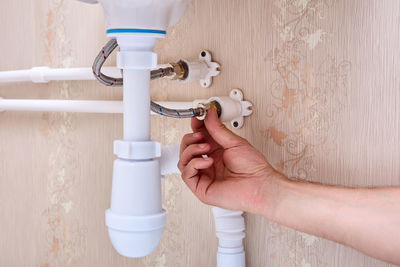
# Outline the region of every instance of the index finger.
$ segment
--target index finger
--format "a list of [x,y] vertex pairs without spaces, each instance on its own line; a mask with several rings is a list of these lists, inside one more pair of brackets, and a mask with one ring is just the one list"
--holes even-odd
[[201,131],[205,127],[204,122],[203,120],[198,120],[197,118],[193,117],[191,120],[191,127],[194,133]]

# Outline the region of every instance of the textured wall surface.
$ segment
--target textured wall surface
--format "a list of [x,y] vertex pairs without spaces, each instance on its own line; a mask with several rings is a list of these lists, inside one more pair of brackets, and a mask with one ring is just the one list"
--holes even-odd
[[[274,166],[291,177],[330,184],[359,186],[400,185],[400,108],[400,2],[396,0],[250,0],[192,0],[179,24],[169,30],[166,39],[156,44],[160,62],[174,61],[182,57],[195,58],[201,49],[208,49],[222,66],[222,71],[210,89],[203,89],[197,84],[184,84],[166,80],[152,82],[152,97],[157,100],[189,100],[228,94],[232,88],[242,88],[246,98],[254,103],[254,113],[237,133],[247,138],[264,153]],[[215,266],[216,241],[210,208],[198,202],[177,176],[168,176],[163,183],[163,205],[168,211],[167,225],[160,245],[152,255],[138,260],[123,258],[114,251],[109,241],[104,223],[104,212],[109,206],[113,160],[112,141],[122,136],[122,115],[3,112],[0,116],[0,266],[174,266]],[[98,51],[106,41],[101,8],[69,0],[2,0],[0,4],[1,70],[22,69],[34,66],[67,67],[90,66]],[[344,246],[283,227],[248,213],[246,217],[247,228],[246,249],[248,266],[390,266]],[[120,100],[122,96],[121,88],[107,88],[94,81],[81,82],[52,82],[48,84],[17,83],[0,85],[0,96],[10,98],[100,99]],[[152,117],[152,138],[165,144],[177,143],[189,129],[189,121]]]

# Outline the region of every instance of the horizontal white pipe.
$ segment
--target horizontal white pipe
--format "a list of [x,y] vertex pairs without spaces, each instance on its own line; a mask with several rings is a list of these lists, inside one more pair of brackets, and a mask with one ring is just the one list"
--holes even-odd
[[[46,83],[50,81],[57,80],[95,80],[95,77],[91,68],[67,68],[55,69],[47,67],[35,67],[31,69],[22,70],[6,71],[0,71],[0,82],[21,82],[28,81],[36,83]],[[115,67],[103,67],[102,70],[103,73],[109,76],[117,78],[122,78],[121,70]]]
[[[123,106],[122,101],[105,101],[83,100],[47,100],[25,99],[8,99],[0,98],[0,111],[27,111],[50,112],[71,112],[94,113],[123,113]],[[193,102],[167,102],[157,101],[158,104],[168,108],[179,109],[187,109],[193,107]]]
[[[23,82],[46,83],[51,81],[74,80],[78,81],[81,80],[94,80],[96,79],[93,73],[92,68],[87,67],[77,68],[50,68],[46,66],[41,67],[34,67],[30,69],[20,70],[4,71],[0,71],[0,83],[17,82]],[[106,75],[117,78],[122,78],[122,74],[120,69],[116,67],[102,67],[102,72]],[[168,66],[168,64],[158,64],[156,69],[160,68],[164,68]]]
[[171,144],[173,145],[163,146],[162,149],[160,160],[161,174],[164,176],[168,174],[180,174],[180,171],[177,166],[179,159],[180,144]]

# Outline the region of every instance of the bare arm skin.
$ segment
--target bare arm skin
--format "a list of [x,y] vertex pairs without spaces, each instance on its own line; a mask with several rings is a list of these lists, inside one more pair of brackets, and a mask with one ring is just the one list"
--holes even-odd
[[[204,203],[230,209],[236,209],[261,215],[268,219],[306,233],[325,238],[351,247],[373,257],[392,263],[400,265],[400,187],[372,188],[348,188],[322,185],[290,180],[283,175],[274,170],[261,153],[252,146],[244,139],[229,131],[218,119],[215,111],[211,109],[204,123],[192,118],[192,125],[193,133],[184,136],[181,146],[180,159],[178,166],[182,173],[183,180],[197,197]],[[207,160],[200,155],[208,155]]]

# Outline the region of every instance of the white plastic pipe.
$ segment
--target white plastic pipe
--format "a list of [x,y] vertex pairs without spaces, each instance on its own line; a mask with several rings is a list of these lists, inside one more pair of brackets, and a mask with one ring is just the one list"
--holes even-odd
[[[123,101],[107,101],[85,100],[53,100],[31,99],[5,99],[0,97],[0,111],[21,111],[44,112],[70,112],[93,113],[123,113]],[[158,104],[168,108],[179,109],[187,109],[193,107],[193,102],[169,102],[157,101]],[[156,113],[151,112],[152,115],[156,115]]]
[[[59,68],[39,67],[35,67],[31,69],[22,70],[6,71],[0,71],[0,82],[4,83],[7,82],[19,82],[30,81],[36,83],[46,83],[50,81],[65,80],[95,80],[92,69],[90,68]],[[109,76],[119,78],[121,77],[121,72],[118,68],[114,67],[103,67],[102,69],[103,73]]]
[[243,240],[245,236],[244,229],[245,231],[245,224],[242,211],[238,211],[223,209],[224,208],[213,207],[213,211],[215,223],[216,234],[219,240],[217,256],[217,267],[245,267],[245,254],[243,244]]
[[150,70],[139,70],[125,69],[123,75],[124,79],[123,94],[123,111],[124,121],[123,126],[124,140],[133,141],[146,141],[150,140],[150,74]]
[[174,144],[172,145],[164,146],[162,147],[162,151],[160,159],[161,173],[164,176],[168,174],[180,174],[180,171],[177,166],[179,159],[180,144]]
[[95,113],[122,113],[122,101],[100,101],[78,100],[47,100],[25,99],[0,99],[0,111],[27,111],[50,112],[72,112]]
[[106,210],[106,222],[111,242],[119,254],[128,257],[143,257],[150,254],[157,246],[160,241],[166,220],[166,212],[162,209],[161,198],[161,172],[158,158],[161,156],[160,144],[150,140],[150,70],[156,66],[157,60],[156,54],[152,52],[156,39],[155,37],[145,37],[138,34],[122,34],[109,35],[109,37],[116,37],[121,51],[117,53],[117,66],[123,70],[124,79],[123,94],[124,140],[115,140],[114,145],[114,153],[119,157],[114,162],[113,183],[110,209]]

